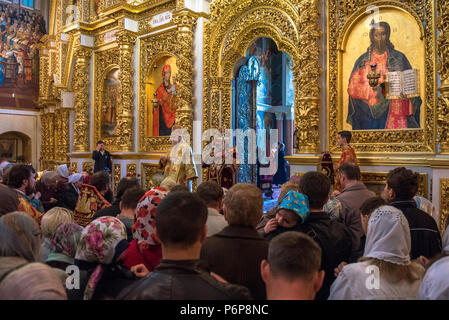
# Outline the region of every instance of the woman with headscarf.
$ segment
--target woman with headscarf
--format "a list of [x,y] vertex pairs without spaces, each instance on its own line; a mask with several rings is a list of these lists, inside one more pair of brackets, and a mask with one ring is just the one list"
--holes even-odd
[[50,243],[50,252],[46,260],[46,264],[56,269],[60,275],[61,279],[64,283],[67,276],[66,271],[67,267],[74,264],[74,259],[76,251],[81,235],[83,228],[75,223],[61,223],[57,228]]
[[[28,262],[33,262],[38,261],[42,238],[41,231],[36,221],[26,213],[22,212],[13,212],[2,216],[0,219],[0,224],[1,228],[0,233],[0,257],[18,257],[23,259]],[[2,264],[0,261],[0,267]]]
[[135,266],[143,263],[150,272],[158,266],[162,256],[162,251],[160,242],[155,232],[155,220],[157,205],[167,196],[169,192],[166,188],[156,187],[149,190],[142,198],[139,202],[135,211],[134,220],[135,221],[132,228],[133,238],[128,249],[125,252],[123,259],[123,264],[130,269]]
[[66,299],[66,294],[61,282],[55,273],[49,267],[39,263],[33,263],[38,260],[40,246],[42,241],[41,234],[38,224],[27,213],[19,212],[13,212],[2,216],[0,219],[0,300],[11,299],[27,300],[32,299]]
[[[442,239],[442,253],[431,261],[423,279],[419,292],[419,299],[426,300],[449,300],[449,226],[447,226]],[[447,218],[445,222],[449,222]]]
[[65,208],[59,207],[54,207],[47,212],[43,217],[41,222],[41,226],[43,241],[41,248],[41,256],[40,261],[45,262],[51,249],[51,239],[53,238],[58,227],[62,223],[73,223],[74,221],[73,212]]
[[75,264],[83,271],[79,290],[75,289],[68,291],[69,298],[74,300],[81,299],[87,300],[108,299],[115,299],[122,289],[135,281],[136,277],[127,268],[122,266],[121,260],[123,254],[129,245],[126,239],[126,231],[125,227],[121,221],[114,217],[100,217],[92,222],[83,229],[75,256]]
[[40,263],[28,263],[23,266],[17,266],[2,279],[0,283],[0,300],[67,300],[66,290],[64,288],[62,283],[54,271],[47,265]]
[[385,300],[398,299],[417,299],[419,288],[425,271],[422,265],[410,260],[411,240],[409,226],[407,220],[400,210],[390,206],[381,206],[374,211],[369,218],[364,255],[358,262],[344,266],[337,278],[331,287],[329,300],[368,300],[381,299]]
[[56,200],[58,190],[57,189],[57,183],[59,175],[53,171],[45,171],[35,185],[35,190],[41,194],[40,199],[44,208],[45,212],[56,206],[57,198]]
[[19,199],[17,195],[17,192],[7,186],[0,184],[0,216],[17,210],[19,205]]
[[68,176],[68,183],[65,188],[63,192],[59,195],[58,199],[58,203],[57,205],[68,209],[74,211],[76,207],[77,201],[80,193],[80,189],[83,183],[83,175],[80,173],[76,173]]

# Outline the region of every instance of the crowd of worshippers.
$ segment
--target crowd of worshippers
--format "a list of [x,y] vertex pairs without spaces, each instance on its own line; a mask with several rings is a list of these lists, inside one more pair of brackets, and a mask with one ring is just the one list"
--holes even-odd
[[[0,299],[58,299],[81,300],[101,299],[252,300],[296,299],[337,300],[364,299],[449,299],[449,232],[446,225],[442,238],[435,221],[431,202],[417,195],[419,174],[400,166],[389,172],[381,198],[360,182],[360,167],[347,163],[340,167],[342,192],[333,197],[329,177],[315,170],[293,178],[282,186],[276,207],[264,214],[262,191],[252,184],[239,183],[226,190],[213,181],[202,182],[192,193],[185,186],[170,184],[143,190],[135,177],[122,178],[112,194],[105,172],[99,172],[90,177],[71,172],[64,164],[56,172],[45,172],[36,183],[34,168],[24,165],[4,167],[0,189]],[[77,223],[73,213],[80,188],[87,183],[93,186],[113,204],[98,211],[84,228]]]

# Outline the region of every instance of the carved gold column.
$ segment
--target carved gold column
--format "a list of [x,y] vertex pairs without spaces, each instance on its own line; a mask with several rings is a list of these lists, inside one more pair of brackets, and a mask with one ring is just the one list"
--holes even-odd
[[177,26],[177,37],[176,50],[178,59],[177,64],[178,68],[177,85],[176,89],[177,93],[177,104],[176,123],[189,131],[190,137],[190,145],[193,138],[193,73],[194,69],[193,64],[193,44],[194,30],[196,23],[196,17],[191,16],[189,12],[185,11],[180,11],[174,18],[174,22]]
[[438,224],[441,234],[445,231],[444,227],[444,223],[446,222],[447,217],[449,214],[449,178],[440,178],[440,201],[439,205],[440,211]]
[[41,122],[41,149],[40,156],[42,157],[41,166],[45,166],[45,164],[44,164],[47,159],[48,151],[47,153],[48,139],[48,132],[47,119],[48,119],[47,115],[44,111],[44,109],[41,109],[41,118],[40,116]]
[[54,115],[54,125],[55,135],[54,139],[55,153],[55,160],[59,162],[63,161],[62,160],[61,151],[61,147],[62,133],[61,135],[62,121],[61,116],[60,109],[56,109]]
[[220,116],[221,118],[220,109],[220,81],[218,77],[213,77],[211,83],[212,83],[211,88],[212,88],[211,95],[211,116],[210,114],[211,120],[211,128],[207,128],[205,129],[210,129],[212,128],[217,129],[220,127]]
[[298,44],[299,60],[298,66],[293,71],[295,82],[295,129],[298,141],[294,141],[298,144],[297,153],[319,153],[319,117],[320,103],[319,99],[320,75],[321,69],[317,58],[320,54],[319,39],[321,35],[318,25],[319,21],[318,0],[306,0],[300,2],[299,6],[300,18],[298,33],[301,34],[301,39]]
[[48,146],[47,150],[48,150],[47,160],[52,161],[56,160],[55,149],[55,116],[54,112],[52,112],[47,114],[48,118],[48,126],[47,130],[49,138],[48,142]]
[[59,109],[60,119],[60,130],[58,134],[60,135],[60,151],[59,149],[60,155],[60,161],[63,162],[68,162],[69,160],[67,153],[68,154],[70,150],[69,131],[69,120],[70,110],[62,108],[63,109]]
[[438,54],[439,58],[438,65],[438,72],[440,76],[441,84],[439,89],[440,95],[438,99],[437,112],[438,133],[440,146],[440,153],[449,154],[449,63],[448,65],[449,57],[449,0],[440,0],[437,2],[438,8],[438,26],[439,31],[438,44]]
[[232,127],[232,78],[222,78],[220,84],[222,99],[221,98],[222,118],[221,127],[231,129]]
[[119,151],[133,151],[133,121],[134,99],[133,79],[134,75],[134,69],[132,61],[134,46],[136,39],[135,34],[125,30],[118,33],[117,39],[120,50],[119,66],[120,66],[119,78],[120,82],[120,94],[117,115],[117,127],[120,134],[118,138],[118,144],[122,150]]
[[75,51],[74,57],[75,61],[75,66],[73,76],[72,86],[75,96],[75,112],[74,135],[74,150],[77,152],[86,152],[90,150],[89,139],[90,134],[89,121],[89,97],[88,93],[89,89],[89,64],[92,51],[91,49],[85,47],[79,46]]

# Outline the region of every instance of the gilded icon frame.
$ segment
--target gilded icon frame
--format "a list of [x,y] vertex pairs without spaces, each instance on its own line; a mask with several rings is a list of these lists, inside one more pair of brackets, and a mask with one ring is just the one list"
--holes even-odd
[[[436,101],[436,79],[435,8],[434,3],[428,0],[419,0],[416,6],[412,7],[402,2],[394,1],[378,1],[367,4],[357,0],[353,0],[340,5],[335,2],[329,2],[328,11],[328,70],[327,117],[329,150],[334,153],[341,153],[337,140],[338,132],[343,130],[343,111],[346,106],[343,103],[343,95],[347,86],[342,78],[342,62],[344,50],[344,42],[354,25],[361,19],[365,18],[371,14],[366,12],[369,5],[378,7],[381,15],[382,10],[391,9],[397,10],[403,14],[407,14],[414,18],[421,30],[420,36],[424,41],[424,69],[425,79],[420,80],[424,87],[424,95],[421,110],[424,116],[419,129],[381,130],[353,130],[351,144],[358,154],[389,154],[393,153],[424,154],[436,154],[436,119],[435,115]],[[422,27],[425,20],[427,28]],[[422,7],[417,6],[420,3]]]

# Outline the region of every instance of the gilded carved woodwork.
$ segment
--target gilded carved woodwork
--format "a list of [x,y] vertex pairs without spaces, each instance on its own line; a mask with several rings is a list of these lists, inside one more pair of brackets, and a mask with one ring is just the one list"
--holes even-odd
[[70,166],[72,173],[77,173],[78,171],[78,162],[72,162],[71,161]]
[[396,8],[411,15],[420,27],[424,41],[425,52],[425,78],[421,82],[425,87],[425,97],[421,97],[426,102],[421,105],[421,111],[425,116],[420,129],[386,130],[353,130],[351,144],[357,152],[362,153],[436,153],[435,139],[436,135],[435,102],[436,95],[435,84],[435,12],[434,2],[429,0],[389,1],[381,1],[351,0],[353,1],[340,2],[330,1],[327,14],[328,32],[327,46],[328,58],[328,141],[330,151],[334,153],[340,153],[337,141],[337,134],[342,128],[343,110],[339,107],[343,92],[346,92],[346,79],[339,81],[340,66],[342,59],[343,42],[353,23],[366,15],[366,9],[369,4],[381,8]]
[[438,18],[437,25],[439,32],[438,43],[437,41],[438,49],[438,64],[437,69],[440,77],[441,85],[439,89],[440,95],[438,98],[437,111],[438,137],[438,141],[440,144],[440,152],[443,154],[449,154],[449,63],[448,65],[449,57],[449,0],[439,0],[437,2]]
[[303,153],[316,153],[319,149],[319,79],[321,70],[319,64],[319,40],[321,33],[318,24],[319,19],[318,0],[298,1],[248,0],[246,1],[216,1],[210,4],[210,21],[205,23],[204,27],[203,76],[204,81],[203,90],[203,131],[210,128],[230,128],[232,121],[232,81],[234,69],[238,61],[244,58],[247,49],[252,42],[261,37],[271,38],[276,44],[279,50],[289,54],[293,62],[293,71],[295,79],[295,122],[296,130],[302,134],[297,135],[296,151]]
[[85,152],[90,150],[89,139],[90,135],[89,116],[89,83],[88,79],[90,58],[92,53],[92,49],[80,46],[75,49],[74,57],[75,61],[72,84],[72,89],[75,96],[75,112],[74,135],[74,148],[76,152]]
[[446,220],[449,214],[449,178],[440,178],[440,201],[439,205],[440,211],[438,224],[440,231],[442,235],[445,230],[444,228]]
[[126,175],[132,177],[136,177],[137,175],[137,165],[135,163],[131,163],[126,165]]
[[93,174],[93,170],[94,162],[92,161],[85,161],[83,162],[82,163],[82,171],[89,173],[91,175]]
[[114,192],[117,193],[117,186],[118,184],[121,179],[121,164],[113,164],[113,184]]
[[134,34],[127,31],[117,33],[117,40],[120,52],[119,61],[120,68],[119,79],[121,83],[120,88],[120,101],[118,110],[117,127],[120,133],[120,135],[117,142],[122,151],[133,151],[133,122],[134,100],[134,90],[133,86],[134,70],[132,59],[136,38]]
[[[380,190],[383,190],[384,186],[386,183],[388,172],[361,172],[361,181],[369,187],[371,185],[379,185]],[[418,182],[418,190],[416,194],[428,199],[429,194],[428,173],[419,173]]]
[[158,168],[158,164],[146,163],[142,163],[141,166],[141,186],[146,190],[159,185],[157,183],[153,178],[154,174],[162,171]]

